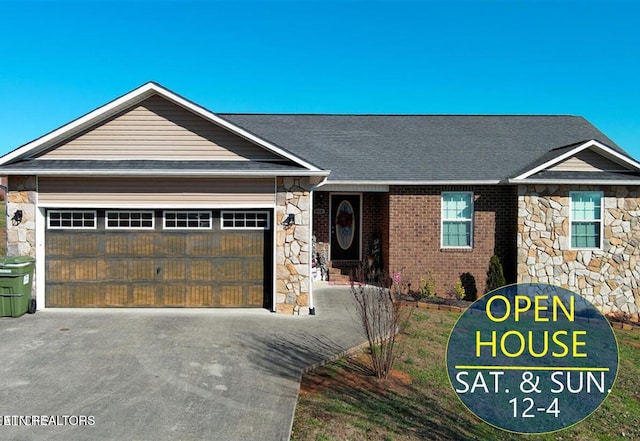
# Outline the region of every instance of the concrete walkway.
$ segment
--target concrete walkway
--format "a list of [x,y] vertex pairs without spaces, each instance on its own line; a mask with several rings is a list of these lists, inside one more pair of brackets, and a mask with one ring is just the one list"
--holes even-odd
[[[297,397],[301,370],[363,342],[364,338],[358,328],[349,287],[315,287],[316,316],[281,316],[262,310],[189,310],[177,309],[125,310],[83,309],[47,310],[18,318],[0,318],[0,424],[1,440],[284,440],[288,439]],[[60,422],[67,416],[68,425],[6,426],[13,416],[57,416]],[[94,425],[79,425],[80,416],[93,417]]]

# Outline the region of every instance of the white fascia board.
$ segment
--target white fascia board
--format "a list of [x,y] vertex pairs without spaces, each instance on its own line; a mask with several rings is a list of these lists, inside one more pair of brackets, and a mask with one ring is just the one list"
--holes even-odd
[[511,179],[507,181],[511,184],[524,184],[522,185],[531,184],[556,185],[600,185],[617,186],[621,185],[630,186],[640,186],[640,180],[609,180],[587,179]]
[[610,155],[612,157],[634,169],[640,171],[640,163],[637,162],[625,156],[605,145],[595,140],[590,140],[561,155],[558,156],[538,166],[533,168],[522,174],[512,179],[515,180],[522,180],[563,161],[577,154],[582,151],[593,147],[606,155]]
[[0,174],[5,176],[22,175],[51,176],[110,176],[117,177],[121,176],[160,177],[182,176],[195,177],[269,177],[290,176],[294,177],[309,176],[315,176],[324,177],[329,175],[330,171],[311,171],[307,170],[301,171],[285,171],[281,172],[247,171],[230,170],[226,171],[192,170],[114,170],[110,169],[72,170],[30,169],[15,169],[8,171],[2,171],[0,168]]
[[38,149],[49,146],[68,138],[104,120],[114,114],[136,104],[153,95],[157,94],[227,130],[252,142],[280,156],[290,160],[312,171],[319,171],[319,168],[288,152],[215,115],[215,114],[153,82],[149,82],[136,89],[45,135],[32,141],[0,158],[0,166],[17,158],[25,156],[29,153]]
[[374,180],[361,180],[357,181],[347,180],[327,180],[324,185],[337,185],[344,186],[351,185],[355,186],[370,185],[384,185],[388,186],[395,185],[408,185],[406,186],[415,185],[495,185],[503,182],[499,180]]
[[114,204],[106,203],[82,203],[74,202],[70,203],[51,202],[47,203],[39,203],[38,207],[45,208],[52,208],[71,209],[80,208],[103,209],[121,209],[125,210],[144,209],[155,209],[159,210],[170,209],[188,209],[231,210],[268,209],[273,209],[276,207],[275,203],[271,204],[239,204],[217,205],[195,203],[187,204],[176,204],[139,202],[122,204],[123,203]]
[[368,192],[389,192],[389,185],[367,184],[338,184],[328,183],[322,185],[321,191],[325,191],[340,192],[345,191]]

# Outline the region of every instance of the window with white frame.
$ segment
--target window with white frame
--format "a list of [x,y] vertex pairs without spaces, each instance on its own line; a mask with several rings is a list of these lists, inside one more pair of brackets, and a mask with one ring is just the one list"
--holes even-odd
[[47,213],[47,224],[49,229],[96,229],[97,225],[97,212],[94,210],[49,210]]
[[443,248],[467,248],[472,247],[473,217],[473,192],[442,192],[442,204],[441,223],[442,239],[441,243]]
[[266,230],[270,228],[269,217],[269,212],[259,211],[221,211],[221,223],[222,229],[264,229]]
[[571,248],[578,248],[597,249],[601,248],[602,214],[602,192],[579,191],[570,193],[571,205]]
[[104,226],[108,229],[154,229],[154,211],[112,211],[108,210],[105,214],[106,221]]
[[211,211],[164,211],[164,229],[212,229],[212,215]]

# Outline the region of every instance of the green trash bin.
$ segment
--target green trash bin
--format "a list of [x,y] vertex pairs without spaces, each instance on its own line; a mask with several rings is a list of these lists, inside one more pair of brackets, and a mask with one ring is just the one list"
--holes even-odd
[[25,256],[0,258],[0,317],[18,317],[24,314],[28,311],[31,298],[33,275],[35,264],[35,259]]

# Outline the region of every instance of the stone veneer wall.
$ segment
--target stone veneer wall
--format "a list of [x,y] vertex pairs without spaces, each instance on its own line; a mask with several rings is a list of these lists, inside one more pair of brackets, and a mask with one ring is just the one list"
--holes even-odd
[[[295,312],[302,314],[309,314],[309,301],[310,287],[309,272],[311,256],[310,230],[311,226],[310,185],[307,178],[279,177],[277,181],[276,206],[276,251],[276,312],[291,314]],[[295,225],[286,228],[281,224],[288,214],[295,214]]]
[[[612,186],[522,185],[518,187],[518,248],[517,261],[518,283],[537,282],[555,284],[579,293],[596,305],[604,313],[624,312],[630,314],[640,314],[640,187]],[[601,250],[572,250],[570,246],[570,191],[602,191],[604,195],[603,246]]]
[[[11,176],[8,181],[7,207],[7,256],[29,256],[35,258],[36,254],[36,230],[35,219],[37,196],[36,176]],[[13,225],[11,218],[12,218],[17,210],[22,210],[23,215],[22,220],[18,225]],[[35,282],[32,285],[32,294],[35,299]]]
[[[30,256],[35,258],[35,215],[37,194],[36,189],[36,178],[33,176],[10,176],[8,185],[7,208],[7,255],[12,256]],[[11,220],[17,210],[22,210],[23,215],[21,223],[14,226]]]

